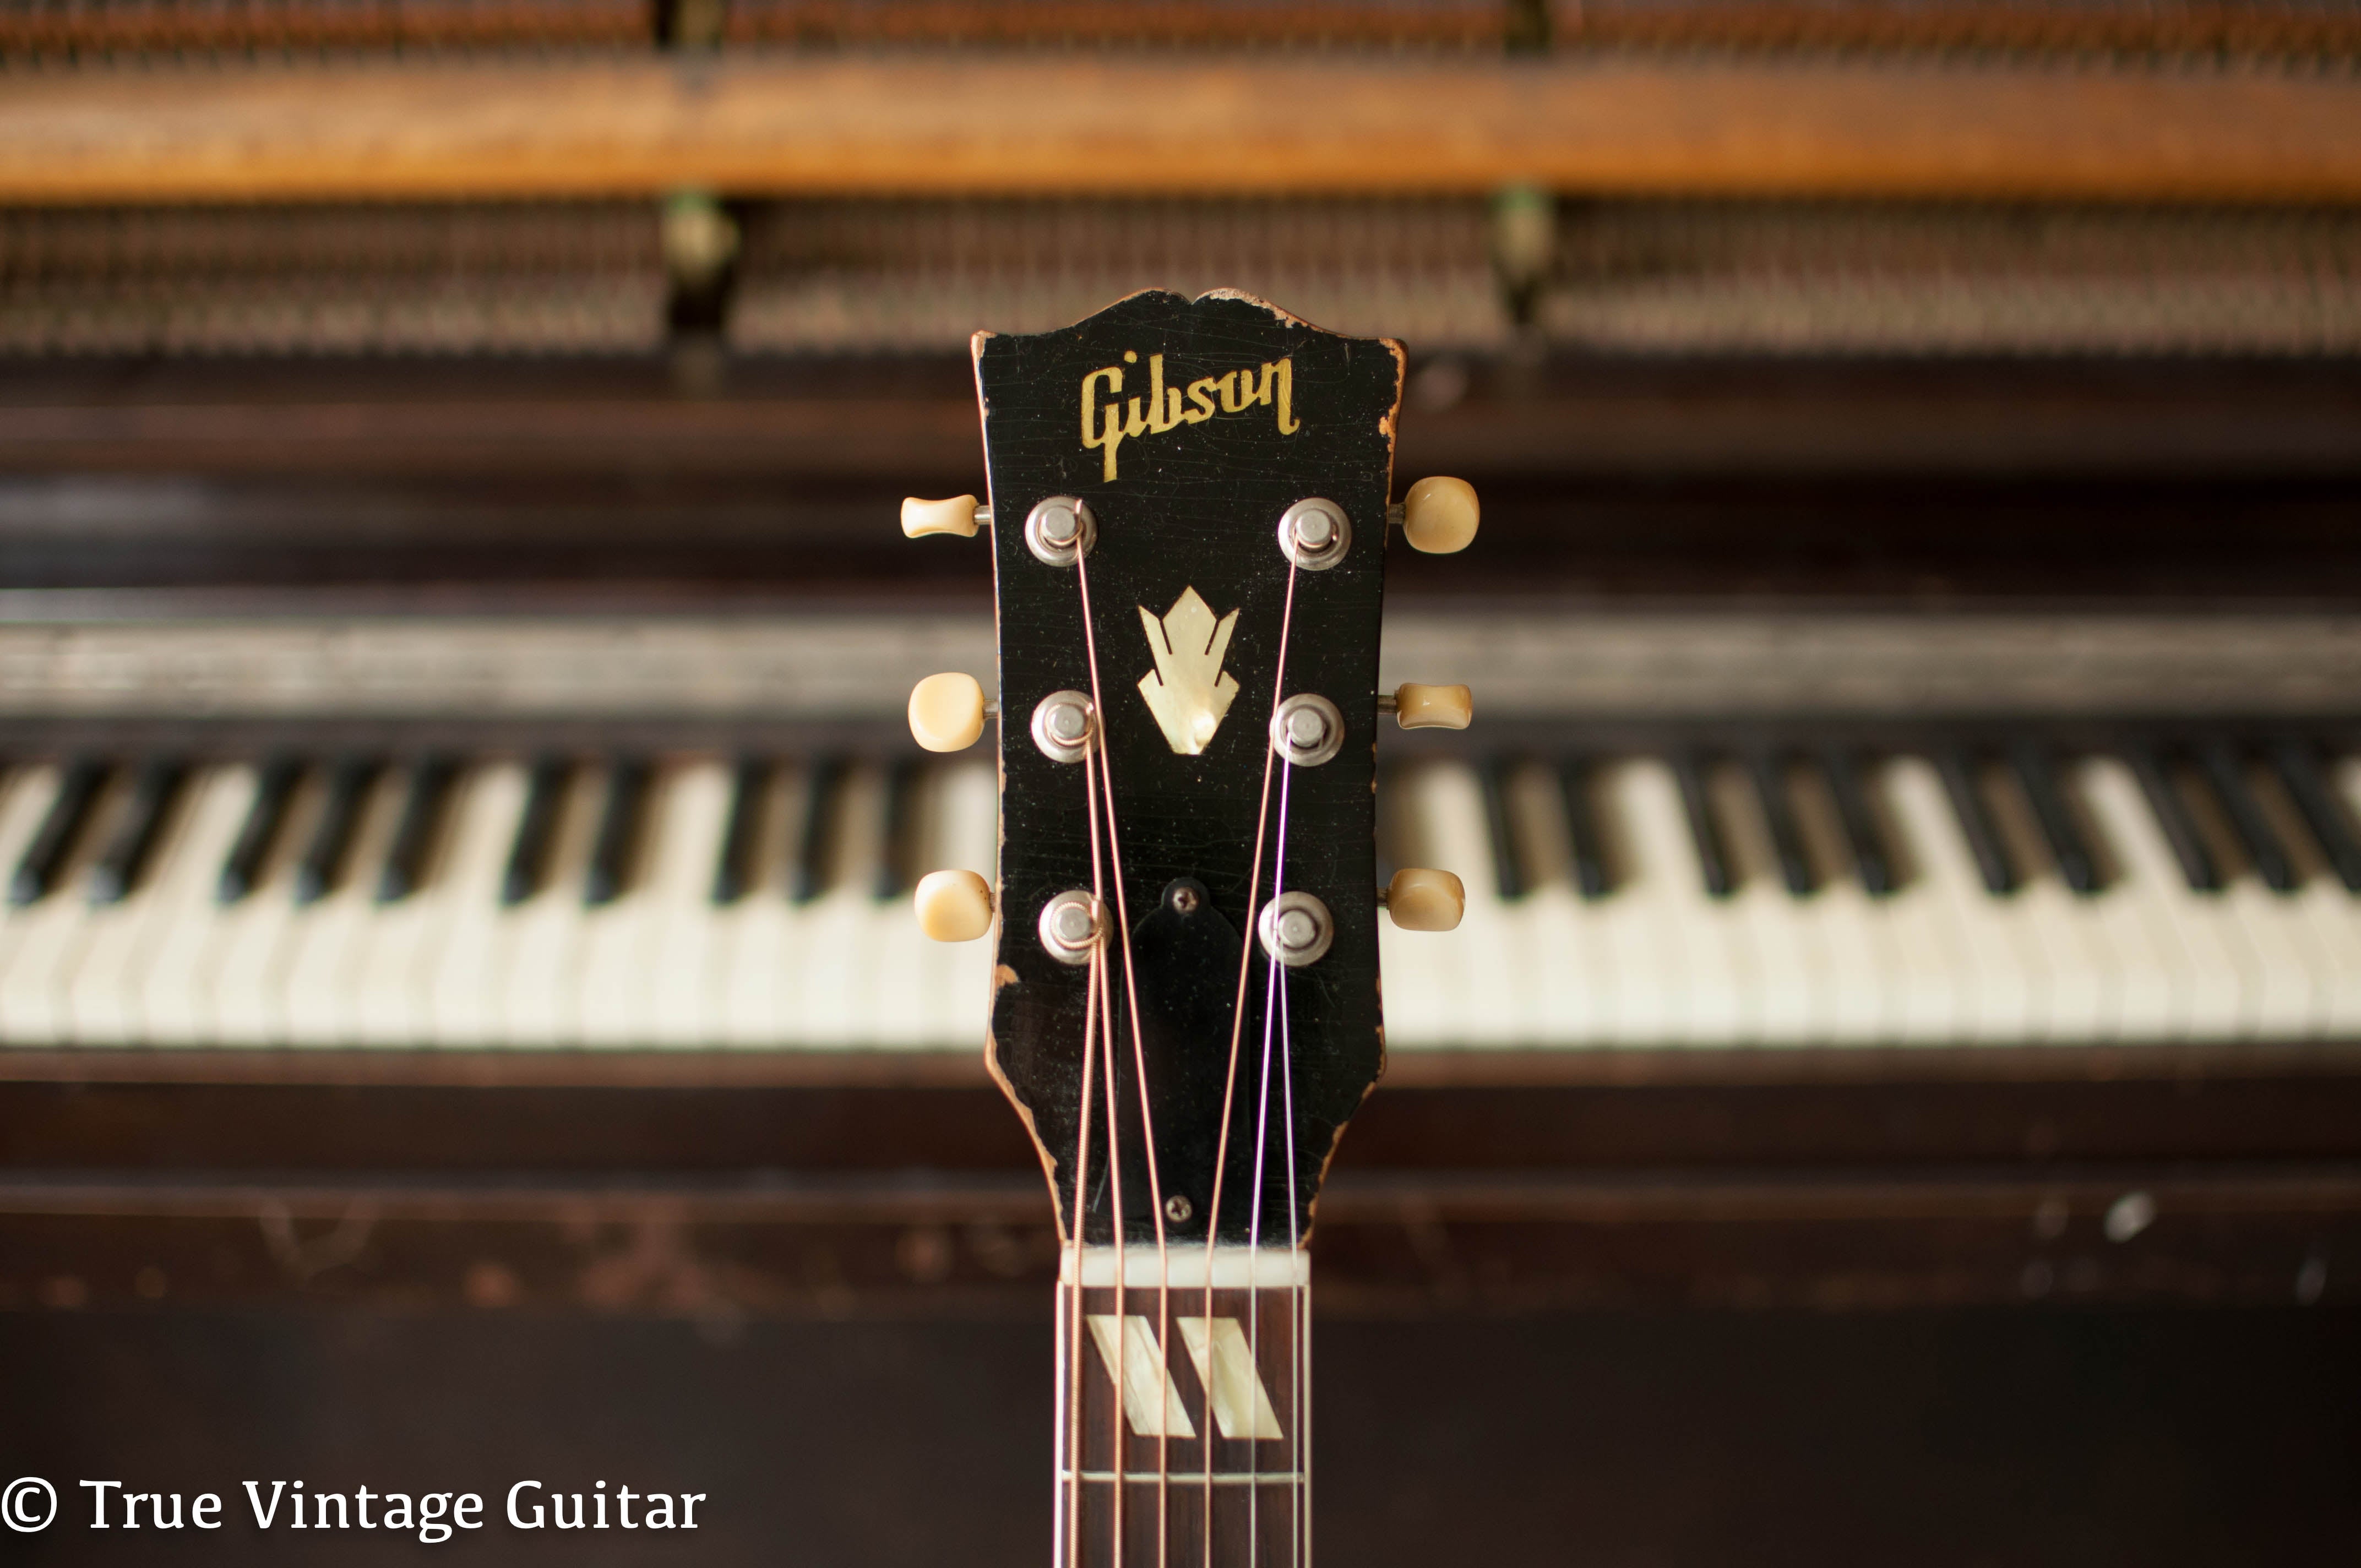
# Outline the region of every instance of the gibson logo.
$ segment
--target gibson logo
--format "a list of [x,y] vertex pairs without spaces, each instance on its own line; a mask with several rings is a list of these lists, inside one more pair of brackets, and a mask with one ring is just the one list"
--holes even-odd
[[[1104,451],[1104,478],[1112,483],[1118,475],[1118,448],[1123,441],[1203,422],[1219,413],[1235,414],[1274,404],[1278,431],[1291,435],[1301,427],[1291,409],[1291,357],[1261,364],[1258,371],[1244,370],[1194,379],[1183,388],[1164,386],[1164,356],[1156,353],[1148,357],[1149,381],[1146,395],[1098,402],[1098,389],[1103,382],[1108,394],[1122,394],[1126,381],[1122,366],[1109,366],[1090,372],[1082,378],[1080,401],[1082,443],[1086,449]],[[1137,365],[1137,351],[1125,351],[1125,363]]]

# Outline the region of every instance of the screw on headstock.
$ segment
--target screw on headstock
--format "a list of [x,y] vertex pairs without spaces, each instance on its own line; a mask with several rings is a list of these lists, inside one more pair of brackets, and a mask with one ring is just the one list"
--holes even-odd
[[1071,565],[1095,543],[1095,518],[1087,502],[1071,496],[1051,496],[1034,505],[1027,516],[1023,532],[1030,552],[1046,565]]
[[1335,565],[1351,547],[1351,526],[1348,517],[1338,504],[1320,497],[1297,501],[1282,514],[1277,533],[1280,549],[1290,561],[1304,570],[1322,571]]
[[1168,1222],[1176,1224],[1186,1224],[1194,1213],[1193,1203],[1184,1195],[1175,1194],[1165,1201],[1164,1212]]

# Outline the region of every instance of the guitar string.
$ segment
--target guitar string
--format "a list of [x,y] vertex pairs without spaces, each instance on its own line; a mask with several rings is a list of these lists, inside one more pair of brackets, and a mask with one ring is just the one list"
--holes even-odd
[[[1105,718],[1085,554],[1077,553],[1076,565],[1091,684],[1095,749],[1098,755],[1098,789],[1104,801],[1107,849],[1116,903],[1116,922],[1123,952],[1123,971],[1145,1148],[1150,1214],[1158,1256],[1159,1354],[1169,1357],[1171,1324],[1170,1264],[1160,1179],[1160,1156],[1149,1096],[1131,940],[1126,886],[1121,856],[1111,754],[1105,744]],[[1169,1549],[1170,1379],[1169,1374],[1159,1387],[1159,1429],[1158,1442],[1158,1568],[1166,1568]],[[1109,1063],[1114,1061],[1113,1017],[1107,1017]],[[1126,1244],[1118,1206],[1115,1240],[1119,1249]]]
[[[1246,906],[1247,923],[1234,998],[1233,1015],[1205,1244],[1207,1266],[1202,1310],[1209,1326],[1213,1316],[1213,1272],[1244,1025],[1244,1014],[1254,940],[1252,927],[1257,911],[1273,770],[1278,754],[1265,735],[1263,773]],[[1287,658],[1291,638],[1292,606],[1300,570],[1290,557],[1274,676],[1271,715],[1274,719],[1284,693]],[[1208,1428],[1203,1443],[1203,1568],[1212,1568],[1213,1524],[1213,1448],[1208,1389]],[[1258,1193],[1250,1200],[1258,1208]]]
[[1068,1319],[1067,1404],[1071,1418],[1066,1426],[1071,1448],[1068,1457],[1066,1551],[1065,1568],[1082,1568],[1081,1541],[1082,1496],[1084,1450],[1082,1375],[1086,1364],[1083,1347],[1083,1219],[1090,1146],[1093,1075],[1097,1031],[1095,1014],[1097,989],[1094,983],[1087,989],[1081,1095],[1081,1118],[1074,1170],[1074,1193],[1068,1222],[1071,1263]]
[[[1105,970],[1107,949],[1104,938],[1094,930],[1088,980],[1092,993],[1085,1015],[1096,1014],[1096,1040],[1103,1045],[1103,1080],[1107,1114],[1105,1154],[1109,1190],[1116,1351],[1111,1373],[1115,1397],[1109,1415],[1112,1439],[1112,1562],[1115,1568],[1123,1568],[1127,1465],[1125,1443],[1125,1374],[1128,1365],[1128,1307],[1124,1240],[1124,1212],[1114,1029]],[[1094,748],[1085,744],[1082,758],[1091,861],[1093,921],[1104,919],[1104,864],[1101,848],[1094,769]],[[1086,647],[1091,641],[1086,596],[1083,602]]]
[[[1291,1365],[1290,1424],[1294,1460],[1290,1493],[1295,1511],[1290,1536],[1290,1553],[1299,1568],[1309,1564],[1311,1449],[1307,1424],[1311,1393],[1306,1358],[1309,1345],[1309,1267],[1301,1282],[1290,1285],[1288,1295]],[[1280,1049],[1281,1119],[1287,1175],[1287,1196],[1290,1257],[1301,1253],[1292,1088],[1295,1062],[1291,1043],[1290,988],[1283,979],[1278,992]],[[1292,765],[1282,776],[1277,856],[1279,872],[1284,869]]]
[[[1267,955],[1265,1014],[1257,1098],[1254,1190],[1256,1200],[1250,1221],[1249,1282],[1254,1310],[1250,1316],[1250,1354],[1257,1367],[1260,1367],[1261,1297],[1258,1285],[1262,1207],[1267,1156],[1269,1148],[1268,1116],[1275,1027],[1283,1025],[1287,1002],[1286,966]],[[1275,839],[1269,907],[1275,907],[1285,892],[1286,850],[1294,764],[1283,759],[1279,765],[1279,806]],[[1259,1480],[1249,1486],[1249,1565],[1257,1559],[1259,1545]],[[1293,1209],[1294,1185],[1291,1168],[1289,1175],[1290,1258],[1296,1238]],[[1252,1471],[1258,1478],[1260,1450],[1258,1442],[1252,1446]],[[1286,1287],[1292,1324],[1294,1286]],[[1290,1160],[1293,1136],[1288,1129],[1287,1139]],[[1282,1064],[1282,1083],[1289,1068]]]
[[1117,1375],[1109,1421],[1114,1442],[1112,1532],[1112,1564],[1121,1568],[1126,1555],[1130,1465],[1126,1451],[1126,1425],[1129,1359],[1128,1324],[1129,1317],[1123,1229],[1122,1187],[1117,1142],[1113,1134],[1119,1113],[1111,992],[1106,963],[1093,966],[1093,981],[1100,992],[1100,1025],[1105,1071],[1101,1075],[1110,1135],[1106,1144],[1111,1192],[1111,1217],[1115,1255],[1115,1307]]

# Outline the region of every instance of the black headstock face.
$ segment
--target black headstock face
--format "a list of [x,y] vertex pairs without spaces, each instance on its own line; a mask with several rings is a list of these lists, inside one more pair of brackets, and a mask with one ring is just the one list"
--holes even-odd
[[[1062,332],[975,338],[991,494],[1000,651],[1002,844],[990,1061],[1039,1144],[1067,1234],[1095,1244],[1167,1239],[1281,1245],[1309,1234],[1314,1195],[1339,1134],[1382,1068],[1373,843],[1376,688],[1394,425],[1403,373],[1400,344],[1330,334],[1246,296],[1141,292]],[[1093,1008],[1093,966],[1062,961],[1040,927],[1046,904],[1097,887],[1112,1027]],[[1278,892],[1311,894],[1328,913],[1328,949],[1300,968],[1272,962],[1256,934],[1256,916]],[[1336,714],[1334,755],[1313,765],[1289,765],[1271,747],[1274,699],[1323,696]],[[1058,761],[1035,737],[1036,707],[1055,693],[1092,693],[1104,751],[1092,762]],[[1281,519],[1297,503],[1318,499],[1342,511],[1350,539],[1331,561],[1281,548]],[[1091,543],[1080,565],[1045,561],[1071,524],[1027,525],[1037,506],[1059,496],[1087,503]],[[1086,1065],[1092,1069],[1088,1157],[1078,1175]]]

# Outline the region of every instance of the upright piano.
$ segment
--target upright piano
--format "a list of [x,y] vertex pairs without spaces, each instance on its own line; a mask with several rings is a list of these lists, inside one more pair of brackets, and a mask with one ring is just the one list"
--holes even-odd
[[1479,546],[1394,572],[1384,677],[1467,681],[1475,728],[1386,739],[1379,861],[1457,870],[1471,903],[1454,935],[1387,943],[1388,1072],[1323,1200],[1323,1303],[1337,1312],[1659,1303],[2306,1302],[2349,1296],[2361,1227],[2361,10],[2348,5],[1561,4],[1554,0],[1314,0],[1283,6],[923,0],[217,5],[17,0],[0,12],[0,1305],[332,1301],[774,1312],[961,1311],[1039,1297],[1055,1249],[1032,1158],[981,1067],[985,956],[922,940],[907,896],[925,871],[994,868],[994,783],[984,764],[918,752],[900,716],[916,678],[992,670],[986,557],[900,540],[896,501],[982,488],[967,334],[1059,326],[1141,287],[1248,289],[1323,325],[1411,345],[1399,471],[1463,475],[1484,497]]

